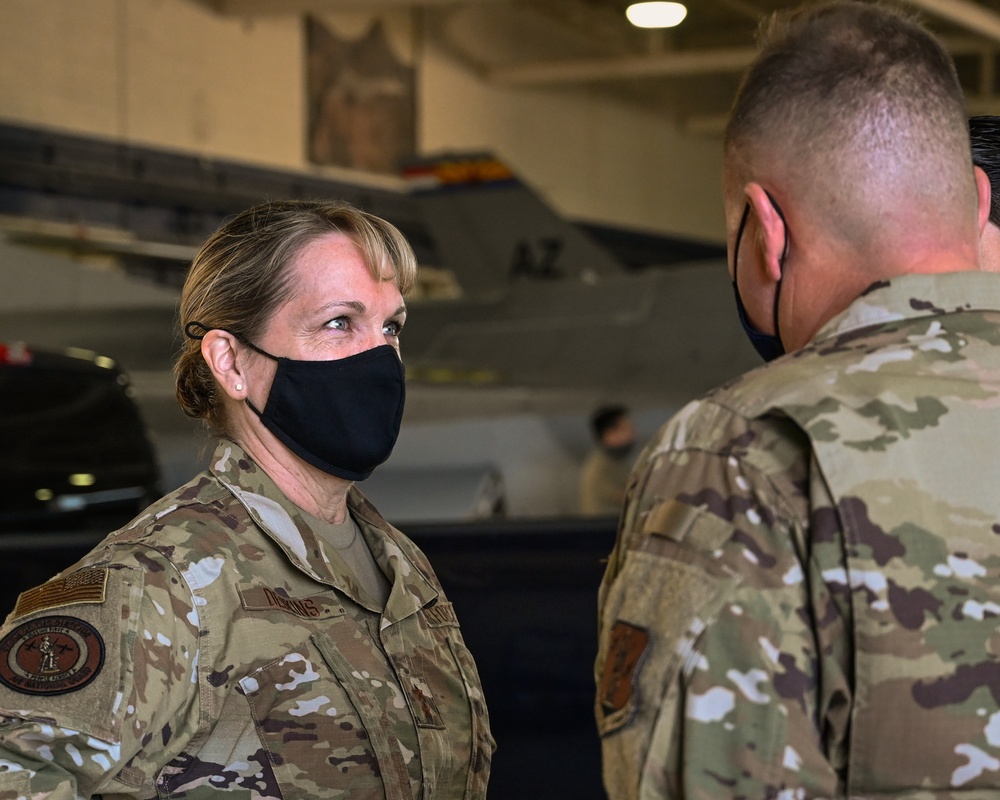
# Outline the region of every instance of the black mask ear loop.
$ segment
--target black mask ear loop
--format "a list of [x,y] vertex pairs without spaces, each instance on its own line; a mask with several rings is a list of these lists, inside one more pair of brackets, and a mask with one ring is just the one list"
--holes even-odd
[[[241,335],[229,329],[216,326],[207,326],[201,322],[193,321],[185,325],[185,334],[189,337],[193,339],[199,340],[203,339],[205,334],[211,330],[220,330],[229,334],[235,338],[241,343],[249,347],[258,353],[274,361],[279,361],[279,357],[273,355],[260,348]],[[203,332],[200,334],[194,332],[199,329]]]
[[[279,361],[278,357],[274,356],[258,347],[241,335],[229,329],[215,326],[208,326],[203,323],[197,321],[193,321],[186,324],[184,328],[185,334],[190,338],[197,340],[202,340],[205,334],[211,330],[220,330],[230,334],[240,342],[260,354],[274,361]],[[263,417],[262,412],[257,409],[251,402],[249,397],[245,397],[244,401],[248,406],[258,417]]]
[[190,338],[196,340],[202,340],[205,334],[211,330],[211,328],[198,321],[193,321],[186,324],[184,328],[185,335]]
[[781,275],[777,283],[775,299],[773,306],[773,324],[776,338],[784,351],[784,346],[781,340],[779,321],[779,306],[781,289],[784,275],[784,268],[788,253],[789,247],[788,225],[782,210],[769,191],[764,190],[773,208],[783,223],[784,241],[783,250],[779,260],[779,267],[781,271]]

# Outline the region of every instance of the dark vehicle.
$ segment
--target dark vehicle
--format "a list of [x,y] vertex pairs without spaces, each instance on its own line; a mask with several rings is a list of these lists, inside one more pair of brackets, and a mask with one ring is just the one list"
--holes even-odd
[[103,529],[105,533],[127,522],[160,493],[158,463],[127,377],[112,359],[88,351],[71,349],[61,352],[40,352],[21,344],[0,344],[0,533],[58,530]]

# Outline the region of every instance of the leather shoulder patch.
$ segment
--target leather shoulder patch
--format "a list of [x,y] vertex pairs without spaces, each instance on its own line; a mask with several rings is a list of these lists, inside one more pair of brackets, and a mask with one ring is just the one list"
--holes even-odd
[[41,611],[46,611],[82,603],[94,603],[101,604],[105,602],[108,573],[107,568],[85,568],[63,577],[56,578],[20,594],[11,616],[12,620]]
[[54,615],[36,618],[17,626],[0,641],[0,681],[11,689],[24,694],[41,695],[58,695],[79,690],[91,682],[100,672],[104,663],[105,649],[103,640],[96,628],[84,621],[70,616]]
[[649,632],[644,628],[618,620],[611,631],[609,646],[599,689],[599,699],[603,712],[607,715],[620,711],[630,705],[635,685],[637,672],[649,642]]

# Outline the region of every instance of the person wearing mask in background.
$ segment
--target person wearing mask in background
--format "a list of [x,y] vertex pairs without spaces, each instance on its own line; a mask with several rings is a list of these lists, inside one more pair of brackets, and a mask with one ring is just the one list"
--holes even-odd
[[989,224],[985,226],[981,238],[981,256],[984,269],[1000,272],[1000,116],[974,116],[969,119],[969,124],[973,163],[984,171],[988,178],[991,186],[991,201],[989,217]]
[[221,438],[207,471],[154,504],[56,579],[21,595],[0,636],[0,794],[12,797],[192,797],[303,798],[484,798],[494,746],[476,667],[462,639],[455,613],[421,550],[384,520],[354,485],[388,457],[397,435],[404,404],[404,375],[398,347],[406,312],[403,296],[415,281],[416,259],[394,226],[345,204],[278,200],[249,209],[224,224],[199,250],[184,284],[179,315],[184,341],[175,365],[177,397],[187,414],[205,420]]
[[634,425],[628,409],[622,405],[610,405],[597,408],[591,416],[590,425],[594,443],[583,464],[580,475],[580,512],[587,515],[619,515],[625,495],[625,487],[633,461],[636,436]]
[[921,25],[887,6],[841,0],[778,13],[761,29],[761,50],[740,85],[725,132],[723,195],[731,272],[741,317],[767,365],[740,377],[681,410],[646,447],[630,480],[617,541],[601,587],[596,706],[606,784],[611,800],[626,798],[966,798],[1000,796],[1000,491],[1000,275],[979,271],[979,237],[989,210],[989,181],[972,163],[963,95],[952,61],[940,43]]

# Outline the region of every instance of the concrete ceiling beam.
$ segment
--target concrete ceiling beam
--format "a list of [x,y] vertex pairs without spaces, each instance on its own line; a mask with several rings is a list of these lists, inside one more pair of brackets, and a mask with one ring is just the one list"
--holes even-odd
[[[455,0],[280,0],[276,2],[272,0],[193,0],[220,15],[243,17],[300,15],[304,13],[323,14],[341,11],[372,11],[418,7],[454,5]],[[510,0],[461,0],[465,4],[481,4],[505,2]]]
[[747,68],[757,53],[756,47],[738,47],[663,53],[651,56],[630,56],[606,59],[574,59],[538,62],[486,68],[485,74],[489,80],[498,84],[511,85],[551,84],[649,77],[672,77],[716,73],[737,72]]
[[[734,47],[658,53],[654,55],[607,58],[551,60],[490,67],[480,65],[479,71],[492,82],[503,85],[518,86],[613,80],[623,80],[650,77],[679,77],[695,75],[740,72],[747,68],[759,52],[755,47]],[[968,38],[945,39],[945,43],[953,54],[984,53],[983,42]],[[955,0],[910,0],[917,3],[953,3]],[[992,15],[1000,27],[1000,15]]]

